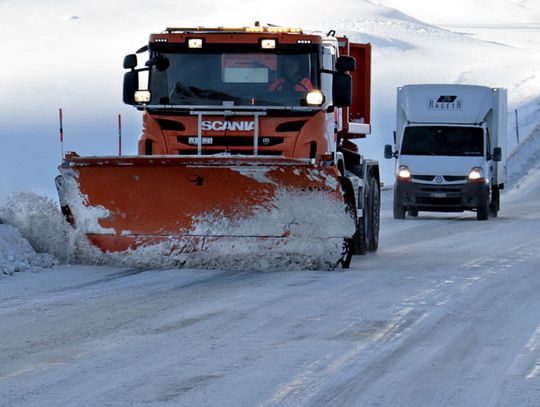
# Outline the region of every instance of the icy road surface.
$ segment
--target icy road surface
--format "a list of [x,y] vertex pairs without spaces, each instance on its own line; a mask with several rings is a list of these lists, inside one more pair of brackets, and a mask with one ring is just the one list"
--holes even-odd
[[0,282],[0,406],[352,406],[539,406],[540,397],[540,180],[537,176],[503,198],[503,209],[498,219],[479,223],[472,212],[454,215],[421,213],[419,218],[396,221],[390,218],[390,198],[386,192],[380,251],[375,255],[355,258],[352,269],[345,272],[233,272],[186,270],[137,271],[108,268],[57,266],[50,271],[21,273]]

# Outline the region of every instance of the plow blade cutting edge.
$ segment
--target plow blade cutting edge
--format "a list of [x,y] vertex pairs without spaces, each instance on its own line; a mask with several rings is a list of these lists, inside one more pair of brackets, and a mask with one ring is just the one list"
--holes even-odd
[[303,252],[312,245],[320,244],[336,253],[327,253],[337,261],[343,249],[343,241],[354,234],[354,221],[346,211],[338,175],[334,167],[325,168],[312,165],[308,161],[283,158],[229,156],[195,157],[154,156],[150,157],[82,157],[68,155],[61,166],[57,184],[62,210],[76,229],[83,232],[91,243],[104,252],[119,252],[136,250],[142,247],[162,245],[163,254],[174,253],[220,252],[232,255],[237,251],[257,252],[267,250]]

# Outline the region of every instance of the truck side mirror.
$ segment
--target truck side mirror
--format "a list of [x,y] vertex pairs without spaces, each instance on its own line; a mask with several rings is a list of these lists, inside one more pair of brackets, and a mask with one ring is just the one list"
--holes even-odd
[[384,158],[388,159],[395,158],[396,156],[393,151],[392,145],[385,145],[384,154]]
[[338,72],[333,74],[332,93],[333,105],[337,107],[349,107],[352,103],[352,79],[351,75],[343,73]]
[[356,68],[356,60],[354,57],[348,56],[341,56],[337,58],[336,62],[335,67],[338,72],[343,73],[347,71],[354,71]]
[[134,69],[137,65],[137,56],[134,54],[128,54],[130,55],[126,55],[124,59],[123,66],[124,69]]
[[502,150],[500,147],[496,147],[493,149],[493,153],[492,157],[493,161],[498,162],[500,162],[502,159]]
[[124,74],[123,91],[123,103],[130,105],[135,105],[135,101],[134,96],[139,87],[139,75],[138,71],[129,71]]

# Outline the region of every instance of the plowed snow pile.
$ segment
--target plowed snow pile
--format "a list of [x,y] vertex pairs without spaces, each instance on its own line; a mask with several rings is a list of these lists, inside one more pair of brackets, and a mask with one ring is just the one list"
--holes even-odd
[[51,267],[56,263],[54,257],[49,254],[37,254],[25,238],[24,239],[16,228],[10,225],[0,224],[0,279],[8,275],[12,275],[13,273],[23,271],[36,271],[44,267]]
[[[0,268],[5,269],[4,275],[28,269],[34,270],[52,265],[55,261],[63,263],[91,264],[140,268],[201,268],[239,270],[266,270],[333,269],[341,252],[342,246],[342,238],[317,237],[308,220],[299,219],[302,213],[290,212],[292,229],[302,227],[303,234],[314,238],[290,238],[287,246],[260,245],[255,242],[238,241],[238,245],[231,241],[214,244],[208,243],[212,252],[185,254],[180,243],[174,240],[120,254],[110,253],[104,254],[89,244],[84,235],[75,231],[71,226],[67,224],[53,201],[45,197],[32,193],[22,193],[12,196],[4,207],[0,207],[0,218],[3,222],[4,235],[0,235],[0,247],[2,258]],[[297,208],[304,208],[292,199],[288,207]],[[253,222],[258,219],[252,219],[243,227],[258,228]],[[336,227],[345,228],[352,225],[333,225]],[[346,234],[352,234],[354,229],[349,229]]]

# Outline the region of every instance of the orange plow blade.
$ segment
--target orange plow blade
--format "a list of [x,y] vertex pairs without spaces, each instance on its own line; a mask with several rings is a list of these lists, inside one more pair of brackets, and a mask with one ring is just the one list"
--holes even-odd
[[61,174],[57,179],[57,186],[63,211],[76,229],[82,231],[91,243],[103,252],[123,252],[155,245],[163,245],[164,252],[189,253],[220,251],[232,256],[235,251],[281,250],[294,241],[296,245],[292,250],[303,250],[299,242],[321,241],[332,242],[341,251],[343,239],[354,234],[354,222],[346,212],[338,176],[334,168],[322,168],[302,160],[262,157],[218,156],[177,157],[165,156],[131,157],[82,157],[68,155],[59,169]]

